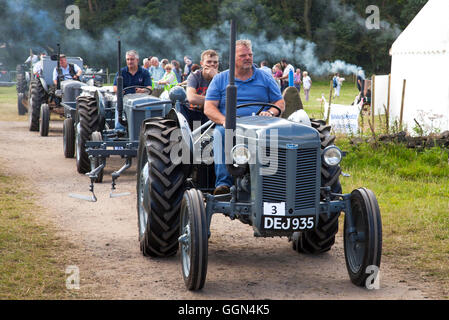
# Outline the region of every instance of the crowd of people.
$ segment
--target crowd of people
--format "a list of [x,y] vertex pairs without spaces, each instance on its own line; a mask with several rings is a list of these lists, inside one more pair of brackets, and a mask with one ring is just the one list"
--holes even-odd
[[293,65],[289,63],[286,59],[282,59],[279,63],[274,64],[272,68],[269,69],[268,62],[264,60],[260,64],[260,68],[264,71],[273,76],[282,92],[290,85],[290,77],[293,77],[293,86],[300,92],[302,87],[304,91],[306,101],[309,101],[311,87],[312,85],[312,81],[307,71],[301,72],[302,71],[298,68],[295,69]]
[[152,56],[142,59],[142,68],[148,71],[152,80],[152,88],[155,96],[159,96],[163,90],[168,90],[177,85],[186,85],[188,76],[200,68],[200,65],[194,64],[192,59],[189,55],[184,57],[184,69],[181,68],[181,63],[176,60],[169,60],[165,58],[160,61],[158,57]]
[[[159,59],[155,56],[144,58],[141,65],[139,54],[134,50],[126,51],[126,66],[120,70],[123,80],[124,89],[126,93],[145,93],[149,88],[154,96],[160,96],[164,90],[169,90],[175,86],[182,85],[186,87],[186,94],[188,103],[182,106],[181,112],[189,123],[191,128],[195,127],[194,122],[202,124],[210,120],[216,123],[216,129],[214,133],[214,157],[216,180],[216,188],[213,194],[220,194],[229,193],[229,189],[232,184],[232,178],[224,164],[224,129],[226,113],[225,107],[226,87],[229,82],[229,69],[219,73],[219,53],[211,49],[202,52],[199,64],[194,64],[191,56],[184,56],[184,69],[177,60]],[[302,72],[284,59],[270,68],[267,61],[262,61],[259,68],[253,61],[252,46],[250,40],[237,40],[236,45],[235,76],[235,84],[237,88],[237,105],[253,102],[263,102],[270,103],[277,107],[267,107],[261,112],[257,106],[238,109],[237,116],[251,115],[259,112],[259,116],[275,117],[281,115],[285,108],[285,103],[282,96],[284,89],[292,85],[300,92],[303,88],[306,101],[309,101],[312,80],[307,71]],[[61,61],[61,73],[69,78],[77,77],[78,70],[66,65]],[[339,95],[341,85],[344,80],[337,73],[334,78],[335,88],[335,96]],[[116,111],[116,129],[123,129],[118,119]],[[117,73],[114,83],[114,91],[117,91]],[[61,60],[65,59],[62,55]]]
[[[224,163],[224,135],[226,90],[229,80],[229,70],[219,72],[219,53],[211,49],[202,52],[199,65],[194,65],[192,57],[184,56],[184,69],[181,69],[180,63],[175,60],[162,59],[159,63],[158,57],[149,57],[142,60],[142,66],[139,62],[139,55],[135,50],[131,50],[126,53],[126,60],[127,66],[120,70],[123,80],[125,91],[129,88],[130,93],[139,92],[151,88],[154,96],[160,94],[162,90],[167,90],[177,85],[185,85],[188,104],[183,105],[181,111],[191,127],[211,120],[217,124],[214,133],[214,158],[216,178],[216,187],[214,194],[222,194],[229,193],[229,189],[232,184],[232,179]],[[256,106],[238,109],[237,116],[251,115],[257,113],[261,116],[272,117],[280,116],[286,107],[281,92],[281,87],[288,86],[289,70],[294,69],[285,60],[281,61],[280,69],[282,73],[276,78],[271,69],[261,71],[253,62],[252,46],[250,40],[240,40],[236,42],[235,83],[237,87],[237,105],[252,102],[260,102],[271,103],[277,107],[267,107],[262,111]],[[114,90],[117,91],[117,76],[114,82]],[[116,116],[116,129],[121,126]]]
[[[190,74],[201,68],[201,64],[194,64],[192,59],[189,55],[184,57],[184,68],[182,69],[179,61],[173,60],[169,63],[169,59],[163,59],[159,63],[158,57],[150,57],[143,59],[143,63],[142,68],[148,70],[154,83],[153,88],[157,91],[161,89],[169,89],[176,85],[182,85],[186,86],[188,82],[187,79]],[[303,89],[306,101],[309,101],[311,86],[312,88],[312,80],[307,71],[301,72],[300,68],[296,68],[285,59],[283,59],[278,63],[276,63],[270,68],[267,61],[261,61],[259,68],[274,78],[282,93],[289,85],[290,72],[293,74],[293,85],[299,92]],[[167,73],[167,66],[169,71]]]

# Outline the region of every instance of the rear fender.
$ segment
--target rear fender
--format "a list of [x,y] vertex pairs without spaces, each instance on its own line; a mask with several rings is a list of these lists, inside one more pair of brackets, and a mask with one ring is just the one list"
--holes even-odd
[[166,116],[167,119],[171,119],[177,122],[178,126],[178,128],[180,128],[183,141],[187,146],[190,151],[191,154],[193,154],[193,137],[192,132],[189,126],[188,122],[183,115],[179,112],[174,109],[176,108],[172,108],[168,113]]
[[100,117],[104,117],[105,113],[105,108],[106,106],[104,94],[99,90],[98,89],[95,93],[95,97],[97,102],[98,109],[100,114]]
[[45,92],[49,93],[48,92],[48,86],[46,82],[43,77],[39,77],[39,79],[41,83],[43,88],[44,88]]

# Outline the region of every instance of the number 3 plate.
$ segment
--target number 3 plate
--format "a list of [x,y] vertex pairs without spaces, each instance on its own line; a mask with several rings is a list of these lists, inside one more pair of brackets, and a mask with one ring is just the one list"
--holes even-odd
[[293,217],[286,216],[285,211],[285,202],[280,203],[264,203],[264,214],[262,224],[262,230],[285,231],[300,231],[313,229],[315,226],[315,216],[309,216]]

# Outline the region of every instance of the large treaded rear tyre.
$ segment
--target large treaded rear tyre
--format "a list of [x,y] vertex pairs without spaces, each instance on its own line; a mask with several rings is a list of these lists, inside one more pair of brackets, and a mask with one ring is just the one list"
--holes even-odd
[[77,115],[79,122],[76,132],[75,142],[76,146],[76,164],[78,172],[83,174],[90,172],[91,166],[89,158],[86,150],[85,143],[90,140],[93,132],[98,130],[99,119],[99,115],[97,103],[95,97],[89,96],[77,97]]
[[183,164],[174,164],[170,158],[171,149],[178,147],[181,142],[177,139],[170,139],[172,132],[178,129],[177,123],[172,120],[161,118],[153,118],[143,123],[139,141],[137,172],[137,204],[140,247],[143,255],[153,257],[166,257],[175,255],[179,246],[178,242],[180,223],[180,210],[185,185],[186,175],[183,169]]
[[27,111],[26,107],[23,104],[24,93],[18,93],[18,115],[25,115]]
[[40,81],[41,80],[33,80],[31,83],[31,101],[29,113],[29,131],[39,131],[39,124],[40,110],[41,106],[45,101],[46,93]]
[[16,68],[16,87],[17,93],[25,93],[27,89],[26,77],[25,72],[25,67],[22,65],[18,65]]
[[[338,231],[338,219],[341,213],[329,216],[324,213],[319,215],[319,220],[316,229],[304,232],[297,232],[292,235],[293,249],[300,253],[313,254],[317,254],[329,251],[335,242],[335,236]],[[340,167],[328,167],[324,164],[322,164],[321,173],[321,187],[330,186],[333,193],[341,193],[342,190],[339,178],[341,171]],[[331,134],[331,126],[326,124],[324,120],[319,120],[311,119],[311,125],[320,133],[321,147],[322,150],[329,146],[334,145],[336,137]],[[321,194],[322,201],[324,198],[324,194]]]

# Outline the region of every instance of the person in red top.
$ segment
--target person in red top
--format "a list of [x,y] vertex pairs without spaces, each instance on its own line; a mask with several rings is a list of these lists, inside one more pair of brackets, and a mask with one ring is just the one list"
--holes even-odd
[[217,52],[213,50],[206,50],[201,55],[200,69],[190,74],[187,80],[187,99],[189,103],[188,106],[184,105],[181,109],[181,112],[187,120],[192,129],[194,121],[202,122],[200,123],[203,124],[209,120],[204,114],[204,106],[206,93],[210,83],[215,75],[218,74],[219,60],[219,56]]

